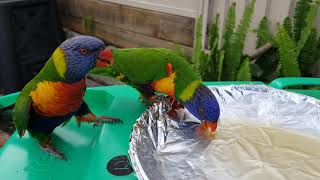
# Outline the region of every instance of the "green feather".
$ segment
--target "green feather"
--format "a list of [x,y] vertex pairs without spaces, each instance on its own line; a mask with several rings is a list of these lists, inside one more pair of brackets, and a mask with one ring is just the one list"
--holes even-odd
[[200,80],[200,77],[192,69],[185,59],[172,51],[172,50],[160,48],[133,48],[129,49],[117,49],[113,50],[114,63],[111,68],[127,77],[131,85],[147,84],[158,80],[162,78],[167,76],[166,67],[167,63],[172,63],[173,71],[176,72],[176,77],[174,81],[175,85],[175,95],[178,99],[183,91],[191,82]]
[[59,75],[55,67],[53,62],[52,57],[51,57],[46,64],[43,69],[39,72],[37,76],[33,79],[23,88],[16,101],[15,107],[13,113],[13,119],[15,126],[18,131],[18,132],[23,131],[27,129],[27,125],[30,119],[29,120],[30,114],[29,116],[30,110],[30,106],[32,102],[31,95],[30,97],[31,92],[35,90],[37,88],[37,84],[42,81],[46,80],[47,81],[61,81],[63,80]]

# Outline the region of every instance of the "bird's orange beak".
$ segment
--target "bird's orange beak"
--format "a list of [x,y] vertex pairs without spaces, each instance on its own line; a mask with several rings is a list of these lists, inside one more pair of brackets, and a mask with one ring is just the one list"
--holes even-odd
[[108,67],[112,65],[113,63],[113,58],[111,49],[106,48],[103,50],[98,54],[96,66],[99,67]]
[[211,140],[215,139],[215,137],[217,129],[217,122],[203,121],[202,121],[199,127],[197,127],[196,131],[197,135],[206,139]]

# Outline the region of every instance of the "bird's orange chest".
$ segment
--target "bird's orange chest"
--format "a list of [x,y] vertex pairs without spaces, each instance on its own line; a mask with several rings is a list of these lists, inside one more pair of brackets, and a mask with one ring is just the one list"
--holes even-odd
[[151,83],[151,87],[157,92],[162,93],[164,93],[172,97],[174,96],[174,92],[175,88],[174,81],[176,77],[176,73],[174,72],[173,71],[171,62],[166,65],[166,70],[167,76],[160,79]]
[[37,86],[35,90],[31,92],[32,101],[33,101],[32,105],[36,112],[42,115],[50,117],[57,116],[63,116],[71,113],[77,110],[80,106],[82,102],[86,87],[85,81],[84,79],[80,81],[75,83],[52,82],[48,81],[43,81],[37,84]]

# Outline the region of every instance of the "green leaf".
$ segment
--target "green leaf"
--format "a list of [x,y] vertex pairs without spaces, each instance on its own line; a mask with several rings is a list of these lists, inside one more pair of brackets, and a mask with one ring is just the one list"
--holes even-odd
[[82,26],[84,30],[85,34],[92,35],[94,34],[94,30],[95,26],[94,19],[92,16],[87,16],[83,18],[82,21]]
[[278,46],[280,59],[281,68],[281,72],[284,77],[300,77],[301,75],[297,59],[298,56],[294,40],[291,39],[288,33],[282,25],[280,25],[278,29],[278,31],[275,38],[279,47]]
[[219,14],[217,14],[215,22],[212,23],[209,28],[209,48],[212,49],[216,40],[219,40],[219,28],[218,26]]
[[292,38],[293,34],[292,29],[292,21],[291,17],[286,17],[283,22],[283,25],[285,29],[288,33],[291,38]]
[[245,10],[242,18],[239,25],[234,33],[232,34],[230,38],[229,46],[227,49],[223,49],[226,51],[225,61],[224,59],[223,76],[223,80],[232,81],[236,79],[237,71],[240,65],[244,44],[248,30],[249,29],[254,10],[255,3],[256,1],[255,0],[251,0]]
[[308,39],[305,44],[305,45],[302,49],[299,56],[299,63],[302,75],[305,77],[307,76],[311,76],[311,71],[316,61],[317,51],[317,33],[316,29],[312,29]]
[[297,54],[299,55],[301,50],[307,41],[312,29],[314,28],[315,20],[317,16],[317,13],[320,2],[320,0],[316,0],[312,6],[311,6],[309,11],[307,15],[305,26],[303,28],[301,32],[300,39],[297,44]]
[[260,22],[258,28],[256,32],[257,32],[257,35],[256,48],[258,48],[262,46],[267,43],[273,41],[270,39],[273,39],[272,34],[269,32],[268,21],[267,17],[263,17]]
[[227,49],[229,45],[230,38],[232,35],[234,31],[235,25],[236,14],[235,11],[236,7],[236,3],[232,3],[228,10],[226,22],[224,27],[223,40],[223,49]]
[[320,57],[320,36],[317,41],[317,46],[315,56],[315,61],[318,61]]
[[204,81],[208,80],[205,75],[206,75],[209,70],[210,72],[209,62],[210,62],[209,58],[209,54],[208,56],[204,51],[201,51],[200,56],[200,74],[203,80],[206,80]]
[[221,81],[222,72],[223,70],[223,66],[224,56],[225,52],[222,50],[217,57],[218,57],[217,60],[218,58],[218,63],[217,72],[218,76],[217,80],[220,81]]
[[246,58],[242,63],[239,70],[237,74],[236,80],[239,81],[251,81],[251,66],[250,68],[251,63],[249,58]]
[[302,29],[305,27],[307,14],[308,13],[310,8],[310,3],[313,1],[311,0],[298,0],[298,2],[296,4],[295,11],[293,17],[293,22],[294,26],[293,27],[293,33],[295,42],[297,42],[300,40],[301,34]]
[[201,40],[202,38],[202,32],[201,34],[202,28],[202,16],[201,16],[196,19],[196,24],[194,36],[194,44],[192,56],[192,61],[194,64],[194,66],[198,73],[200,74],[200,59],[202,48]]
[[218,44],[219,39],[215,39],[215,40],[210,51],[210,54],[208,58],[207,71],[206,76],[208,81],[216,81],[218,76],[217,74],[218,58],[217,58],[219,53]]

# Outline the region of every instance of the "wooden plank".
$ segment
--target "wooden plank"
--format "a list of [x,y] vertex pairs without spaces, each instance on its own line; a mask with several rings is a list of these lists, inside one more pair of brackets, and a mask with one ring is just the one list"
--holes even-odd
[[[152,37],[147,36],[120,28],[97,22],[95,28],[94,35],[106,41],[107,42],[119,47],[131,48],[136,47],[160,47],[172,49],[174,50],[176,46],[175,43],[168,41],[159,39]],[[62,16],[61,18],[64,26],[69,28],[74,31],[81,33],[84,33],[81,23],[81,19],[76,17],[66,16]],[[185,53],[190,57],[193,48],[186,46],[181,46],[185,51]]]
[[75,17],[82,18],[86,16],[92,16],[96,22],[112,26],[148,36],[155,38],[162,39],[167,41],[176,42],[188,46],[192,47],[193,43],[194,19],[186,17],[179,16],[147,10],[116,4],[106,2],[97,0],[84,1],[80,0],[65,0],[66,2],[62,2],[63,0],[59,0],[59,5],[61,10],[61,14],[67,15]]
[[197,12],[199,4],[199,0],[173,0],[175,1],[169,0],[164,1],[162,0],[112,0],[103,0],[103,1],[120,4],[134,7],[162,12],[170,14],[178,15],[183,16],[194,18],[197,16]]
[[[158,36],[160,39],[169,40],[173,42],[179,43],[180,42],[187,42],[181,44],[192,47],[193,43],[194,24],[194,20],[190,21],[190,19],[179,19],[175,18],[169,19],[172,17],[165,16],[160,19],[160,27],[159,36]],[[182,30],[183,32],[179,31]],[[183,35],[180,34],[182,33]]]

